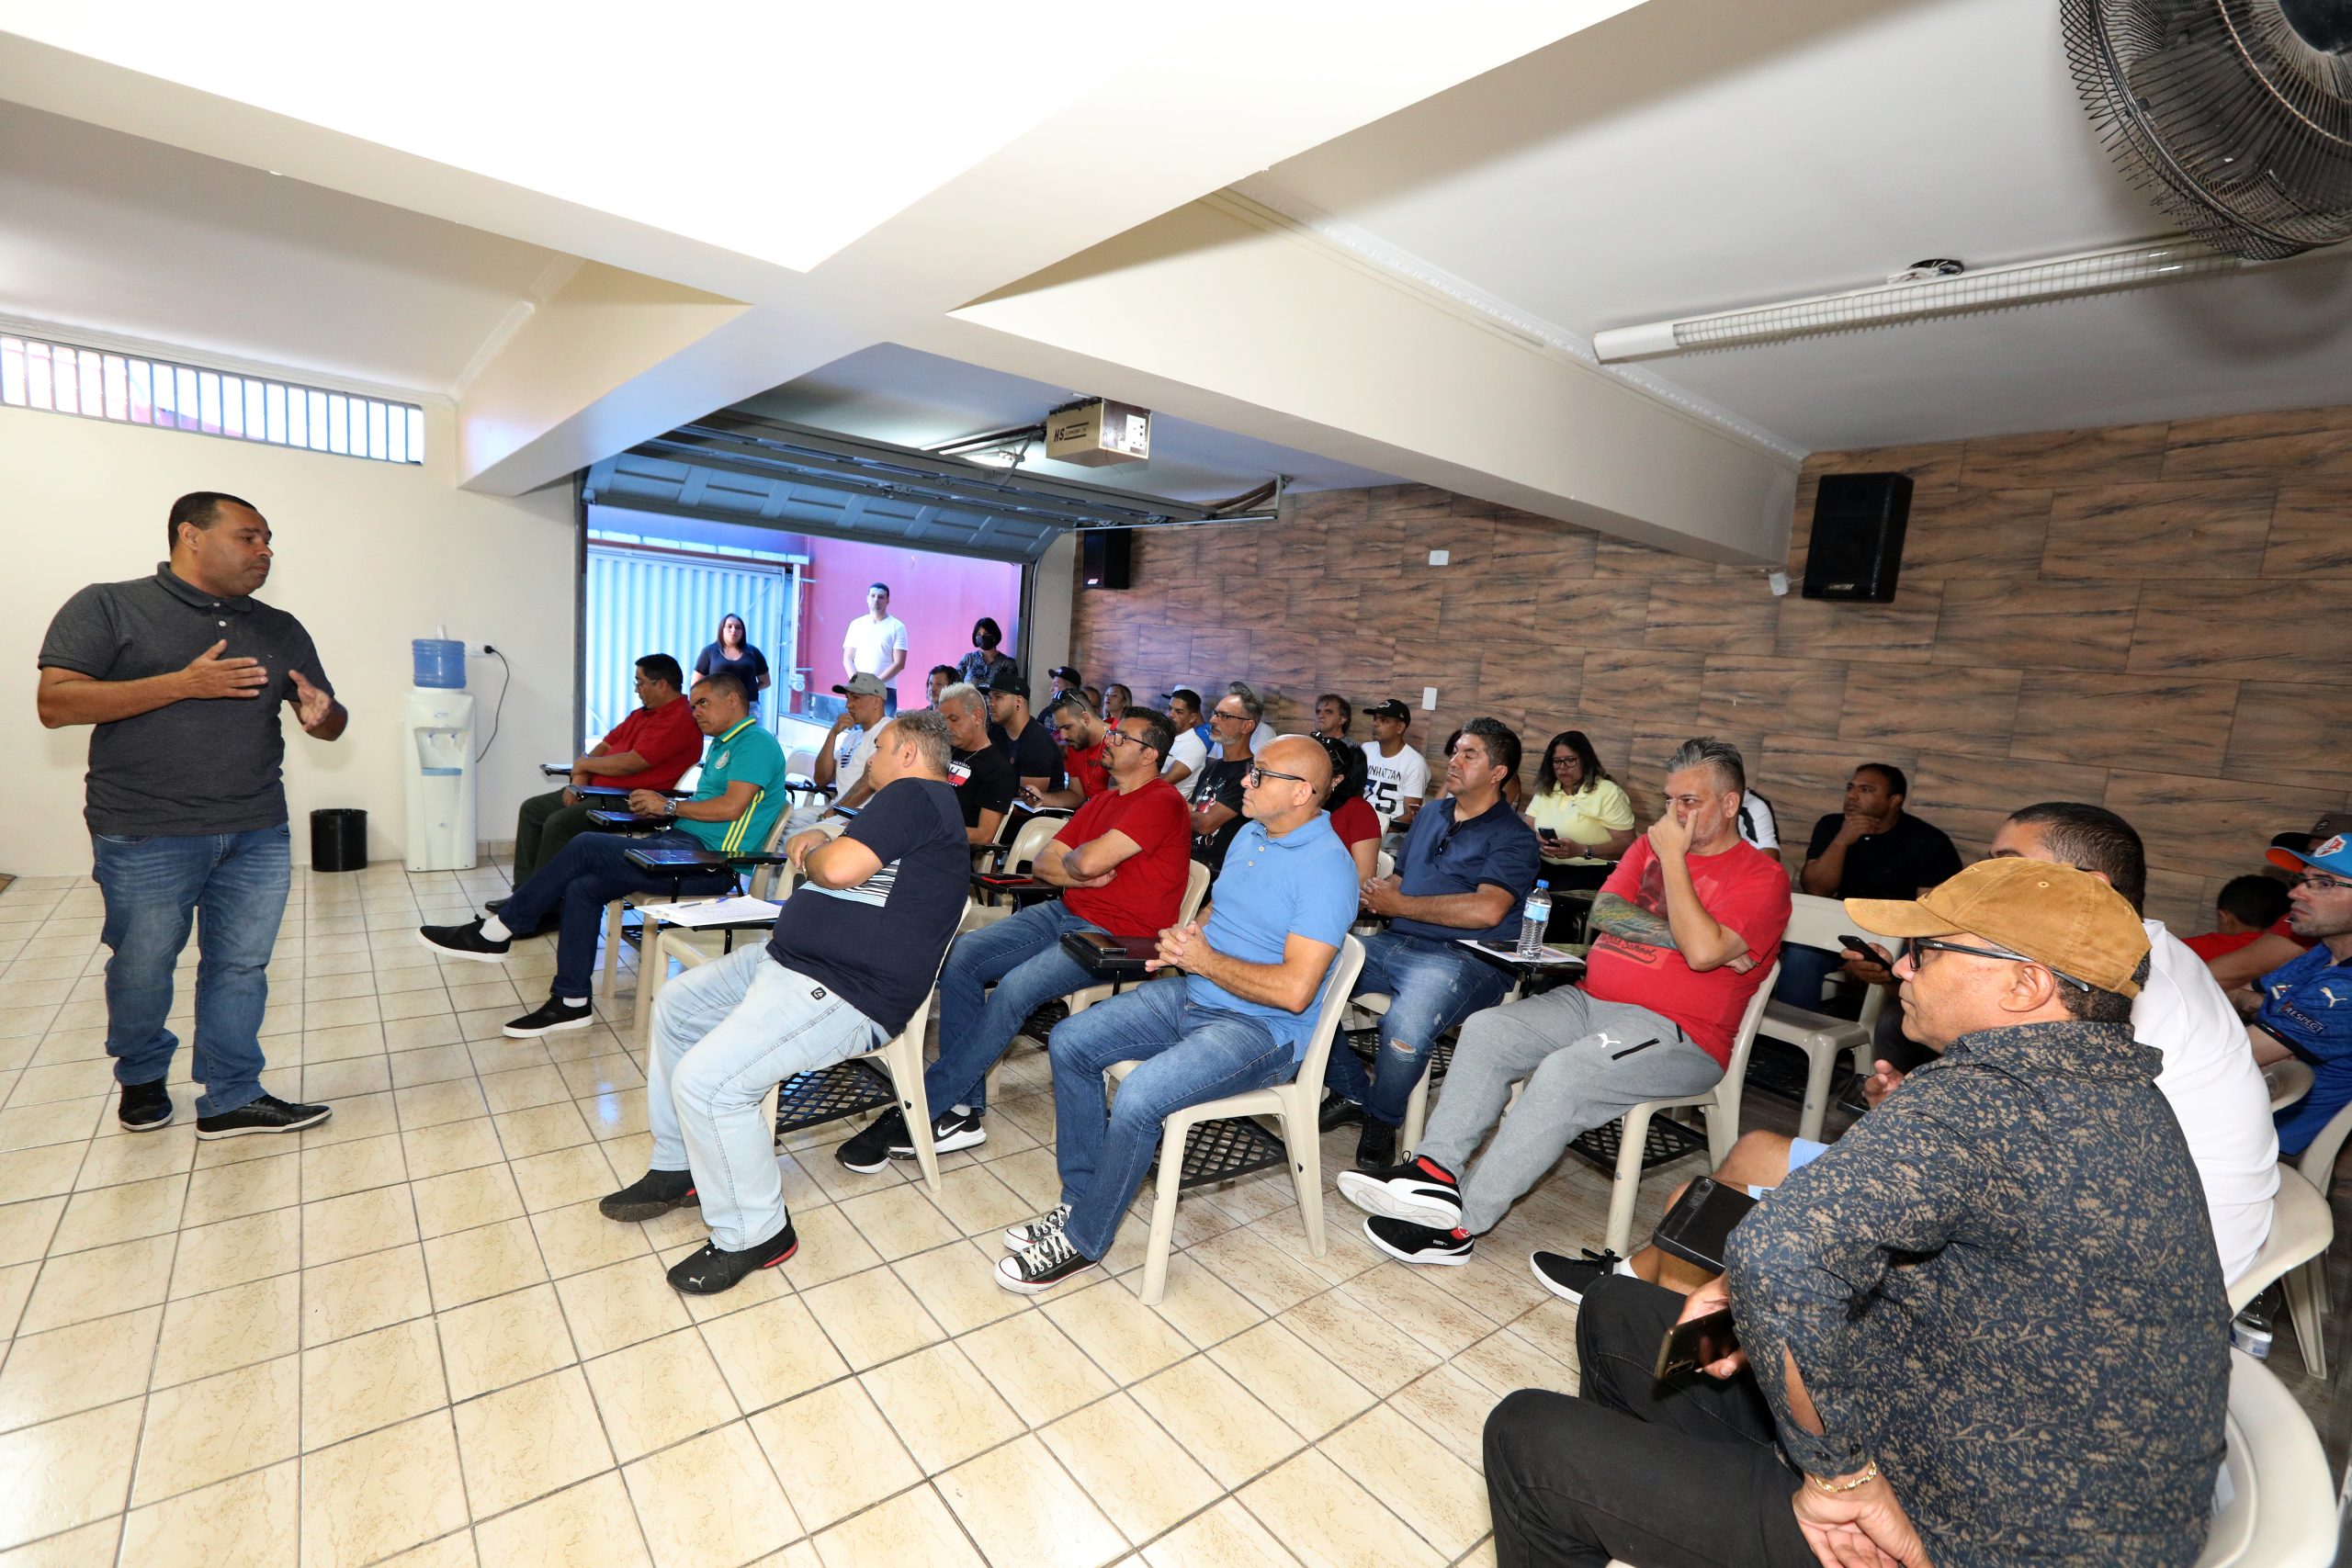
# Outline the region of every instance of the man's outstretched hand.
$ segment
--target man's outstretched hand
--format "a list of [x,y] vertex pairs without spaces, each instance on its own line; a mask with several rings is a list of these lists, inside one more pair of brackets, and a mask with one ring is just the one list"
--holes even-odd
[[185,666],[180,674],[187,686],[186,697],[199,699],[228,697],[252,698],[260,696],[271,679],[258,660],[245,657],[220,658],[228,643],[221,638]]
[[298,717],[304,730],[315,733],[327,723],[334,710],[334,699],[324,691],[310,682],[299,670],[288,670],[297,692]]

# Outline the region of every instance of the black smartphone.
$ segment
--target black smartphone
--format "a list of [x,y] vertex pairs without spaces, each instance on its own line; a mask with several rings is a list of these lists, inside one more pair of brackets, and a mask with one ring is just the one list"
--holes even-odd
[[1868,963],[1876,964],[1883,962],[1867,941],[1860,935],[1846,932],[1840,936],[1839,940],[1843,947],[1857,957]]
[[1655,1371],[1657,1380],[1661,1382],[1724,1359],[1739,1348],[1731,1311],[1727,1308],[1675,1324],[1661,1342]]
[[1653,1244],[1666,1252],[1717,1275],[1724,1270],[1723,1258],[1730,1233],[1758,1202],[1744,1190],[1703,1177],[1694,1179],[1660,1222],[1653,1236]]
[[1558,838],[1556,831],[1548,828],[1540,828],[1538,830],[1540,839],[1548,841],[1557,841]]

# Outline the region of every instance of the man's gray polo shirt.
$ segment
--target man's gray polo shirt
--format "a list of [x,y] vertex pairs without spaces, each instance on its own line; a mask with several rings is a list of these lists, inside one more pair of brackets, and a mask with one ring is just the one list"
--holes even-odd
[[228,642],[220,656],[256,658],[271,679],[262,696],[183,700],[130,718],[95,726],[90,743],[85,816],[90,831],[113,835],[201,835],[248,831],[285,822],[288,815],[282,783],[281,705],[298,699],[288,671],[299,669],[314,686],[334,693],[309,634],[293,615],[248,597],[216,598],[187,583],[162,563],[151,579],[89,585],[67,601],[48,629],[37,663],[109,681],[134,680],[179,671],[218,640]]

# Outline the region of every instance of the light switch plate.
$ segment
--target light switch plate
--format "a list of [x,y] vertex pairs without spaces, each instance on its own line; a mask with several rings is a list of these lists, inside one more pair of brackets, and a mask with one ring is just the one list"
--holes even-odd
[[1424,711],[1433,712],[1437,708],[1439,693],[1436,687],[1423,687],[1422,692],[1421,706]]

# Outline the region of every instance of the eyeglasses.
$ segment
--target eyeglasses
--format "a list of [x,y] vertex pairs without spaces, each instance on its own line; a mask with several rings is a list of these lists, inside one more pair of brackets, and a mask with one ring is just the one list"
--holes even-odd
[[1220,707],[1213,711],[1210,716],[1213,719],[1222,719],[1233,722],[1247,722],[1247,714],[1225,710]]
[[1930,951],[1946,951],[2009,962],[2036,964],[2048,970],[2054,977],[2081,991],[2089,992],[2095,988],[2089,983],[2075,977],[2040,960],[2007,950],[1965,945],[1933,939],[1914,937],[1904,940],[1896,958],[1898,964],[1907,957],[1917,970],[1924,953]]
[[1151,750],[1161,750],[1142,739],[1125,731],[1114,728],[1106,734],[1105,744],[1114,748],[1134,746]]
[[2312,874],[2302,874],[2292,879],[2294,885],[2314,892],[2333,892],[2352,888],[2352,883],[2342,879]]
[[1292,782],[1308,782],[1301,775],[1270,770],[1253,763],[1246,775],[1248,783],[1252,786],[1261,786],[1267,779],[1278,779]]

